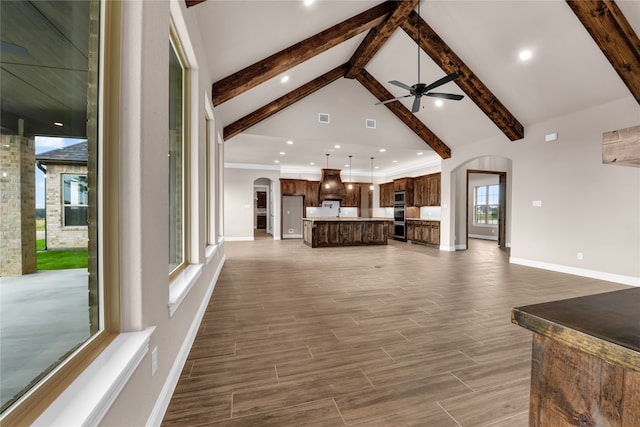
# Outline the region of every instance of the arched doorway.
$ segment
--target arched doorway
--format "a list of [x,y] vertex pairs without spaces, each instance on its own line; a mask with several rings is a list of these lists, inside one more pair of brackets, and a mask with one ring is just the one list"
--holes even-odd
[[253,190],[254,210],[253,221],[254,239],[261,239],[268,238],[273,239],[274,210],[273,193],[273,181],[268,178],[259,178],[254,181]]

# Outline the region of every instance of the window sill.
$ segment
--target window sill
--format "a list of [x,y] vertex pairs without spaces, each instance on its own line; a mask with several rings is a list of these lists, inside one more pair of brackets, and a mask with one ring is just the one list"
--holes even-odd
[[98,425],[130,378],[148,351],[150,338],[156,327],[150,327],[142,331],[119,334],[115,339],[75,380],[44,412],[31,426],[67,426]]
[[169,315],[171,318],[182,302],[201,274],[203,265],[201,264],[192,264],[187,267],[171,282],[170,287],[168,308],[169,310]]
[[219,244],[211,244],[213,245],[208,245],[205,249],[205,254],[206,264],[208,264],[211,260],[217,251],[219,246]]

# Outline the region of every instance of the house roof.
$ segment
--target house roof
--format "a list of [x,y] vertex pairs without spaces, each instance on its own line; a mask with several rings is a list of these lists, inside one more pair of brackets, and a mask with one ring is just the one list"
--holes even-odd
[[36,161],[45,164],[78,165],[87,165],[88,157],[87,140],[79,143],[41,153],[36,155]]
[[[497,137],[508,143],[517,143],[528,126],[624,98],[640,100],[632,82],[640,80],[637,36],[628,38],[630,48],[622,56],[631,79],[622,77],[593,37],[578,8],[583,2],[559,1],[422,1],[420,51],[416,45],[417,12],[411,10],[391,33],[386,25],[400,6],[396,5],[384,20],[343,41],[330,36],[332,29],[345,23],[359,24],[357,17],[385,4],[380,1],[317,1],[307,8],[302,1],[249,1],[235,2],[208,0],[188,9],[197,25],[209,63],[216,120],[224,129],[226,163],[247,163],[289,171],[307,172],[325,165],[325,153],[332,153],[330,167],[342,166],[351,153],[354,173],[369,174],[369,157],[375,157],[375,163],[387,176],[400,168],[440,161],[447,153],[436,154],[415,128],[425,127],[454,153],[458,147]],[[417,82],[416,61],[418,52],[422,72],[419,81],[428,84],[453,71],[463,71],[463,77],[438,88],[439,92],[465,94],[461,102],[447,102],[439,108],[423,99],[423,107],[409,124],[383,106],[374,106],[383,90],[396,97],[407,92],[387,82],[397,80],[410,85]],[[629,32],[640,34],[640,2],[617,0],[619,11],[585,15],[606,19],[586,18],[608,27],[605,39],[619,39],[613,51],[622,48]],[[354,79],[343,78],[337,70],[350,67],[376,32],[388,35]],[[518,60],[518,53],[525,48],[533,52],[533,58],[526,62]],[[295,60],[306,53],[301,45],[320,52],[300,62]],[[331,124],[318,124],[318,113],[331,113]],[[629,22],[616,36],[613,30],[624,16]],[[411,109],[412,97],[395,103],[406,110]],[[377,129],[365,129],[365,119],[377,119]],[[340,41],[326,49],[319,49],[314,42],[321,42]],[[614,2],[585,2],[596,7],[610,7]],[[290,78],[286,84],[279,80],[285,74]]]

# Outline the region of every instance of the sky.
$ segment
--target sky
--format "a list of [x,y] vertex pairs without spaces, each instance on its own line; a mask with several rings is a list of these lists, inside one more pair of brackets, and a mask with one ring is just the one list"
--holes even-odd
[[[35,136],[35,153],[36,155],[40,153],[45,152],[75,144],[85,140],[83,139],[64,138],[54,137],[49,137]],[[36,208],[45,208],[45,198],[44,194],[45,188],[44,175],[42,171],[35,166],[36,184]]]

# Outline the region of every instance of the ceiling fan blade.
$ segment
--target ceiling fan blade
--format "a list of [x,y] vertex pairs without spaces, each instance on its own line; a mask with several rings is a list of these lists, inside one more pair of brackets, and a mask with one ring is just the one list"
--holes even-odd
[[444,93],[440,93],[430,92],[431,93],[426,93],[425,96],[440,98],[459,101],[463,99],[464,97],[463,95],[455,94]]
[[391,80],[393,81],[389,81],[389,83],[400,87],[407,90],[411,91],[413,89],[412,87],[405,84],[396,80]]
[[458,74],[454,72],[430,84],[425,87],[423,92],[427,92],[430,90],[447,83],[458,78],[459,76]]
[[411,94],[407,95],[391,99],[375,103],[374,105],[378,105],[385,104],[395,101],[400,100],[400,99],[412,96],[413,95],[409,95]]
[[420,96],[416,96],[412,107],[412,113],[416,113],[420,110],[420,106],[421,100],[420,102],[421,97]]

